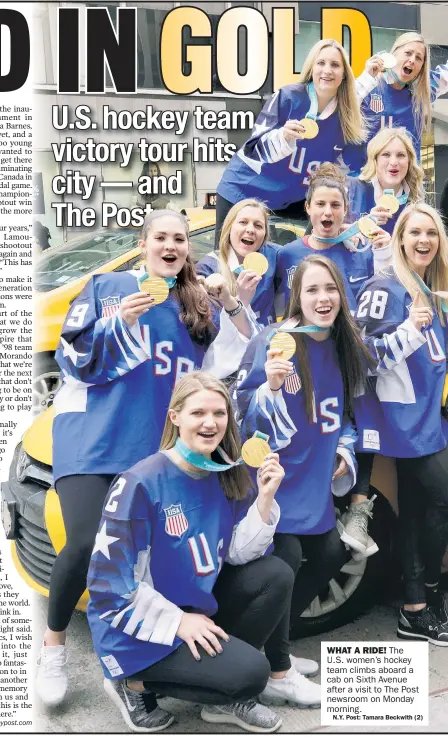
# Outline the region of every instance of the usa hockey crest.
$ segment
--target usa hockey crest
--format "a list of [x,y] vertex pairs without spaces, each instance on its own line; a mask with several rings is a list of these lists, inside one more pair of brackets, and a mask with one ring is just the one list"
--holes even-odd
[[102,307],[101,317],[109,317],[119,310],[120,306],[120,298],[117,294],[117,296],[111,296],[104,298],[100,299]]
[[298,266],[294,265],[286,270],[287,276],[287,280],[288,288],[291,289],[292,285],[292,283],[295,271],[296,271],[297,267]]
[[286,393],[294,395],[297,394],[301,387],[301,382],[300,378],[294,369],[286,376],[284,384],[284,389]]
[[378,113],[380,113],[384,111],[384,105],[383,100],[381,95],[377,94],[371,94],[370,103],[370,108],[373,112]]
[[168,535],[181,538],[188,528],[188,521],[183,512],[181,504],[171,505],[163,510],[166,518],[165,523],[165,531]]

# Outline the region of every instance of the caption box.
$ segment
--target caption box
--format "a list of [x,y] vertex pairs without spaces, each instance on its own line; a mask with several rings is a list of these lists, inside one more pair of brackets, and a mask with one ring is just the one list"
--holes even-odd
[[334,726],[365,725],[383,725],[396,726],[402,723],[428,725],[428,642],[393,642],[368,643],[364,642],[321,642],[322,701],[322,725]]

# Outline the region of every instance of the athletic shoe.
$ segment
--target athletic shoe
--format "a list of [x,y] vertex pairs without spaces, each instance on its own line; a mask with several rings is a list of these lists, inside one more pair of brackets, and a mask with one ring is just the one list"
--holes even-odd
[[269,678],[266,687],[259,697],[261,703],[268,705],[274,704],[281,705],[286,703],[301,708],[320,708],[321,702],[321,689],[320,685],[314,683],[298,672],[295,668],[291,668],[287,673],[284,678],[278,679]]
[[363,560],[375,554],[379,550],[378,546],[370,536],[369,534],[367,537],[367,546],[364,552],[352,551],[352,558],[356,561]]
[[66,647],[64,645],[54,646],[47,646],[43,645],[37,661],[36,692],[42,702],[48,706],[56,706],[64,700],[68,686],[68,679],[66,667],[67,659]]
[[417,640],[425,640],[433,644],[441,646],[448,646],[448,626],[441,621],[432,608],[427,606],[419,612],[417,616],[408,616],[408,613],[402,608],[399,615],[397,631],[397,637],[402,639]]
[[114,682],[108,679],[104,679],[104,689],[106,693],[120,711],[126,724],[132,731],[137,732],[152,733],[162,731],[171,725],[174,720],[173,716],[159,707],[153,694],[149,692],[137,692],[128,688],[124,680]]
[[302,658],[290,655],[291,667],[295,669],[299,673],[305,676],[315,676],[319,671],[319,664],[315,661],[310,659]]
[[438,589],[438,585],[431,586],[425,583],[427,605],[432,609],[441,623],[448,624],[448,610],[444,593]]
[[372,516],[373,503],[376,498],[376,494],[370,499],[363,502],[355,503],[351,503],[346,513],[341,518],[338,528],[340,532],[341,540],[356,551],[365,554],[368,546],[368,521]]
[[283,722],[279,716],[269,709],[256,701],[251,699],[243,702],[238,702],[227,705],[208,705],[203,707],[201,711],[201,718],[205,721],[210,723],[235,724],[247,731],[255,733],[271,733],[277,731]]

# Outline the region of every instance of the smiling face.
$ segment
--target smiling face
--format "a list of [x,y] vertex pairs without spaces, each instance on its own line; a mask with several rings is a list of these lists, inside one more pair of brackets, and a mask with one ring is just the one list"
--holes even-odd
[[406,177],[409,167],[409,156],[406,148],[403,142],[398,138],[393,138],[379,153],[376,160],[376,171],[379,182],[383,190],[389,188],[398,188]]
[[187,398],[182,409],[178,411],[170,409],[169,414],[172,423],[178,427],[180,438],[190,450],[208,457],[218,446],[224,437],[228,421],[228,416],[226,400],[221,394],[213,390],[201,389]]
[[419,74],[424,64],[426,52],[424,43],[418,41],[414,41],[403,45],[396,49],[393,53],[397,61],[397,65],[393,68],[400,81],[408,84],[415,80]]
[[302,325],[316,325],[322,327],[330,328],[333,324],[341,308],[341,298],[336,284],[328,269],[322,265],[316,264],[312,264],[305,271],[303,275],[300,294],[300,304],[302,315]]
[[427,267],[431,264],[437,253],[439,246],[439,234],[435,223],[432,217],[424,213],[414,212],[408,219],[404,228],[403,235],[403,246],[406,258],[410,267],[423,278]]
[[189,249],[189,242],[187,233],[180,218],[168,215],[155,218],[151,223],[145,240],[140,240],[139,244],[146,258],[146,265],[148,273],[152,276],[163,277],[169,277],[176,276],[181,270],[185,263]]
[[317,94],[321,93],[328,95],[335,96],[344,76],[344,68],[342,56],[338,49],[329,46],[322,49],[317,56],[313,66],[312,77]]
[[340,232],[346,212],[343,195],[337,188],[333,187],[320,186],[314,190],[310,204],[306,203],[306,209],[309,215],[313,229],[314,235],[327,238],[336,237]]
[[230,230],[230,243],[235,252],[242,262],[246,255],[252,252],[258,251],[264,243],[266,236],[266,231],[265,218],[263,212],[260,208],[252,206],[247,206],[242,208],[236,216]]

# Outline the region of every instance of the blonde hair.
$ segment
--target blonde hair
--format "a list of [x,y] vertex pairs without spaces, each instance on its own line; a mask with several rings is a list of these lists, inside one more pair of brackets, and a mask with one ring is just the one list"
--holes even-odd
[[337,110],[345,142],[358,144],[363,142],[366,137],[364,122],[355,88],[355,78],[351,69],[349,59],[342,45],[334,39],[325,39],[318,42],[313,46],[305,59],[299,81],[304,84],[312,82],[313,69],[317,58],[323,49],[329,47],[335,48],[340,52],[344,69],[343,78],[336,95],[338,105]]
[[367,148],[367,162],[361,170],[359,179],[363,181],[371,181],[377,174],[377,159],[382,150],[396,137],[404,146],[407,152],[409,160],[408,170],[404,179],[409,187],[409,199],[410,203],[424,199],[423,183],[424,173],[423,169],[419,166],[416,154],[411,137],[402,128],[392,128],[386,127],[379,131],[369,142]]
[[228,265],[230,251],[232,247],[230,237],[231,228],[242,209],[246,207],[254,207],[261,211],[265,226],[265,235],[264,244],[269,237],[269,219],[270,211],[264,203],[256,199],[249,198],[240,201],[233,205],[227,214],[222,227],[219,243],[219,260],[220,272],[224,277],[230,289],[232,296],[236,296],[237,290],[235,276]]
[[398,219],[393,232],[391,242],[393,257],[393,268],[399,281],[414,300],[419,292],[426,305],[432,307],[431,302],[435,304],[438,315],[442,325],[446,324],[441,302],[441,298],[434,296],[430,299],[426,296],[415,278],[406,256],[403,244],[403,237],[405,228],[410,218],[417,213],[425,214],[431,217],[438,232],[439,246],[436,254],[433,260],[426,270],[425,281],[432,291],[448,291],[448,241],[441,217],[433,207],[423,202],[419,202],[410,205],[404,209]]
[[[194,394],[204,389],[216,392],[224,398],[226,405],[228,421],[225,433],[220,445],[230,458],[235,460],[241,456],[241,446],[238,429],[234,416],[228,391],[222,382],[210,374],[203,372],[195,371],[183,377],[175,386],[170,402],[169,409],[179,412],[183,409],[188,398]],[[218,477],[225,495],[229,499],[243,499],[251,485],[250,478],[246,466],[240,465],[222,472],[218,472]],[[179,428],[172,422],[168,411],[160,445],[160,450],[167,450],[174,447],[179,434]]]
[[415,42],[419,42],[423,44],[425,49],[425,57],[422,67],[418,76],[411,84],[413,114],[419,135],[425,130],[429,128],[431,121],[431,102],[430,79],[430,49],[423,36],[417,32],[411,31],[403,34],[398,37],[392,47],[391,52],[393,55],[396,50],[409,43]]

